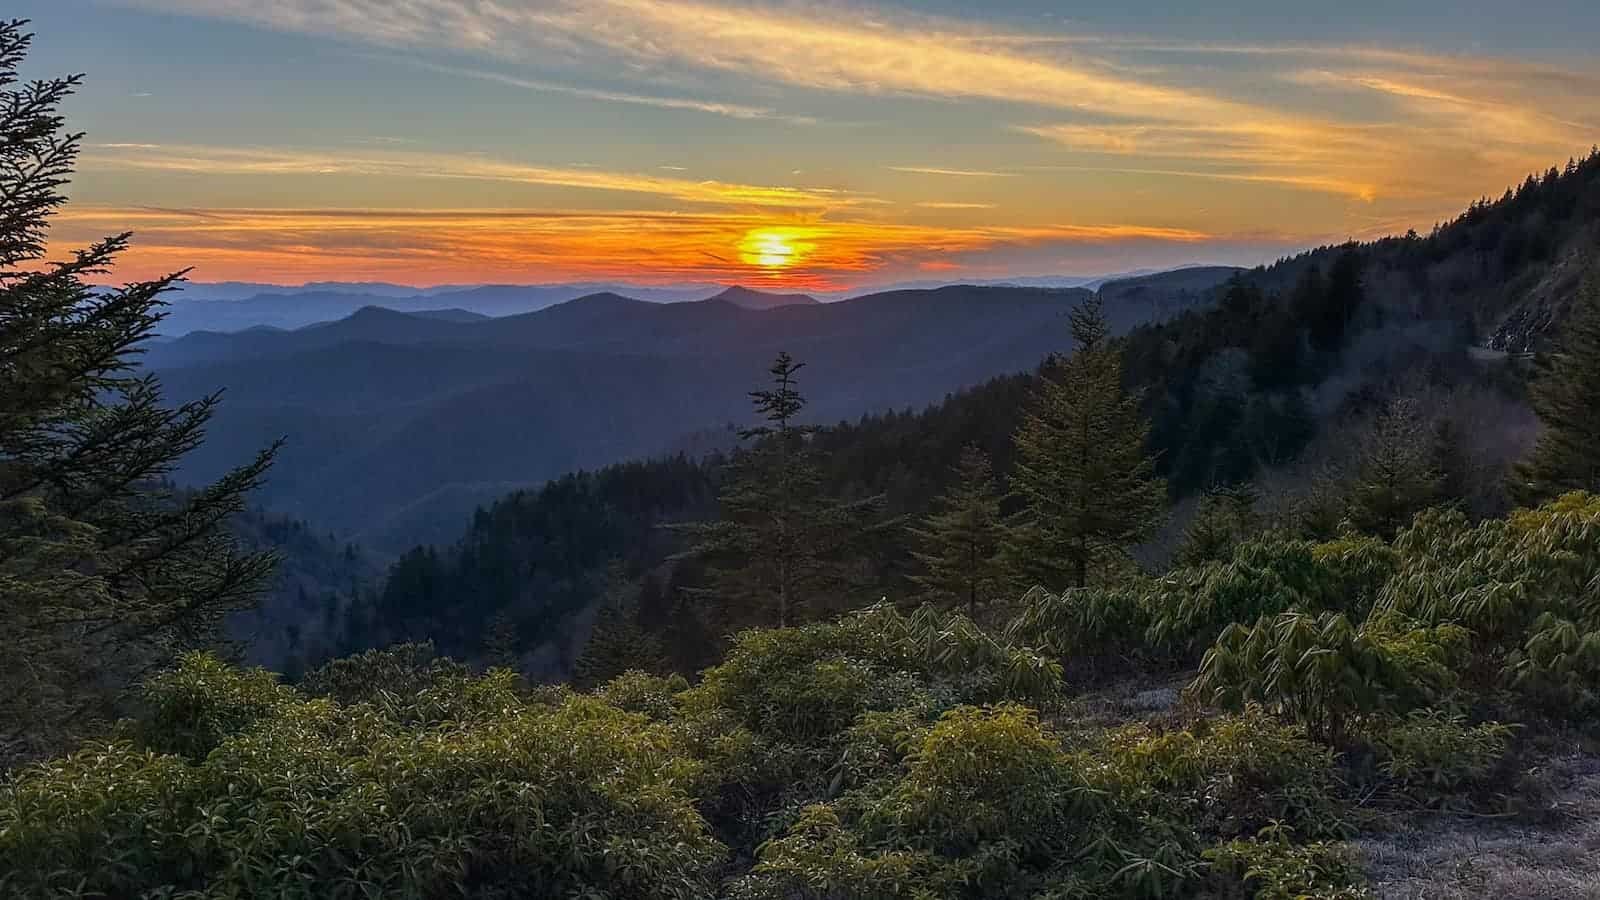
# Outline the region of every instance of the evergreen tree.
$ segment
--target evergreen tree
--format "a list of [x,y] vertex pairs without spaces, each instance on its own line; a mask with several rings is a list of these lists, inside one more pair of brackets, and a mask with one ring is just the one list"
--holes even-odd
[[506,610],[501,610],[490,617],[485,627],[482,641],[484,666],[492,668],[520,669],[520,652],[521,642],[518,625],[514,617]]
[[1392,402],[1377,418],[1363,440],[1353,482],[1350,486],[1346,516],[1357,530],[1391,539],[1419,512],[1444,500],[1445,476],[1439,465],[1439,448],[1434,438],[1435,431],[1428,426],[1415,400],[1399,399]]
[[760,424],[739,433],[752,444],[734,453],[719,501],[721,517],[718,521],[674,526],[696,542],[688,554],[706,561],[709,586],[697,592],[720,604],[728,617],[786,626],[796,620],[805,607],[819,602],[830,592],[846,590],[852,582],[850,562],[860,551],[859,543],[872,528],[881,497],[848,502],[828,497],[807,440],[816,429],[796,422],[806,403],[798,388],[797,374],[805,366],[781,352],[770,369],[772,388],[750,393]]
[[1101,554],[1124,554],[1127,546],[1149,535],[1164,507],[1165,485],[1154,473],[1154,460],[1146,450],[1149,427],[1141,413],[1139,398],[1123,389],[1120,351],[1114,346],[1098,299],[1093,297],[1072,313],[1071,326],[1078,350],[1043,376],[1033,406],[1015,436],[1016,460],[1012,480],[1016,493],[1027,502],[1020,525],[1011,531],[1007,548],[1014,570],[1047,586],[1086,587],[1090,564]]
[[1330,268],[1325,290],[1318,301],[1307,310],[1310,342],[1313,347],[1324,352],[1332,352],[1341,349],[1346,341],[1357,312],[1366,297],[1362,277],[1363,260],[1355,250],[1346,250],[1337,257]]
[[638,584],[624,578],[620,568],[614,566],[608,576],[608,585],[584,649],[574,664],[572,682],[577,689],[587,690],[604,683],[628,670],[640,670],[652,673],[661,673],[667,670],[666,657],[659,639],[641,626],[638,613]]
[[117,694],[149,667],[163,664],[180,648],[216,645],[223,614],[251,603],[275,561],[269,553],[243,553],[226,527],[271,463],[271,449],[204,490],[178,493],[165,482],[181,456],[200,443],[219,397],[168,407],[153,376],[134,374],[132,358],[162,316],[162,296],[179,276],[102,289],[88,283],[107,276],[128,235],[109,237],[59,263],[44,259],[49,220],[61,204],[82,136],[64,133],[58,106],[80,84],[77,76],[22,84],[15,74],[31,43],[20,22],[0,23],[0,398],[0,642],[7,648],[0,661],[0,746],[26,744],[36,751],[116,713]]
[[1001,557],[1004,529],[1001,511],[1001,497],[989,457],[973,445],[963,448],[952,486],[938,499],[920,527],[910,531],[923,547],[911,555],[925,568],[921,574],[912,576],[912,581],[926,591],[930,599],[946,603],[963,603],[973,612],[979,601],[991,599],[1004,588],[1006,579]]
[[1532,453],[1516,470],[1512,493],[1517,501],[1530,506],[1566,492],[1577,490],[1600,492],[1600,270],[1589,275],[1574,301],[1573,307],[1562,329],[1556,352],[1539,360],[1540,372],[1531,389],[1532,403],[1545,427]]
[[1174,564],[1180,566],[1197,566],[1209,562],[1226,560],[1232,557],[1235,547],[1245,538],[1259,531],[1259,519],[1255,512],[1256,493],[1248,486],[1214,488],[1201,499],[1194,517],[1186,528],[1183,541],[1174,557]]

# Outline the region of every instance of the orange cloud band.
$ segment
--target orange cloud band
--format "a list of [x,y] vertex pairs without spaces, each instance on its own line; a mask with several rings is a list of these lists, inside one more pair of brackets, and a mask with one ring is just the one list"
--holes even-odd
[[53,247],[79,246],[103,234],[132,228],[135,244],[115,273],[118,279],[142,278],[193,265],[202,280],[248,279],[286,282],[328,279],[384,279],[420,284],[448,282],[621,279],[642,283],[682,281],[736,281],[822,290],[848,287],[875,273],[945,270],[976,254],[1014,248],[1141,242],[1188,245],[1216,237],[1193,230],[1118,224],[1066,224],[1025,227],[949,227],[795,218],[787,220],[752,214],[605,213],[556,211],[312,210],[234,209],[180,210],[74,207],[58,216]]

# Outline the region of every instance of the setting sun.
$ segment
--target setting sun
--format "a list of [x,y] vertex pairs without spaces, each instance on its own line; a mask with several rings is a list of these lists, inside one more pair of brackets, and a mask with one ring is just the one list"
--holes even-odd
[[800,232],[796,228],[762,228],[748,231],[739,244],[740,258],[747,264],[767,269],[783,269],[796,265],[815,245],[799,240]]

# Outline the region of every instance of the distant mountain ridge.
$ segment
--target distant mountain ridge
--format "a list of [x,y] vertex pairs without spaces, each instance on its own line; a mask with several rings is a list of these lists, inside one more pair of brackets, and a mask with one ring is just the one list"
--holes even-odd
[[[729,287],[706,283],[687,283],[651,286],[614,282],[583,282],[548,284],[497,284],[415,287],[384,282],[321,282],[290,285],[247,282],[188,283],[168,297],[167,317],[156,329],[164,341],[198,331],[235,332],[261,326],[289,330],[346,317],[366,306],[379,306],[401,312],[418,313],[450,307],[489,317],[501,317],[534,311],[592,294],[611,293],[654,303],[688,302],[716,298],[753,309],[820,302],[834,302],[868,294],[956,286],[950,281],[910,281],[854,290],[824,292],[817,294],[767,292],[738,285]],[[1103,276],[1046,276],[961,282],[972,286],[1098,289],[1102,284],[1155,274],[1159,270],[1144,270]]]
[[310,283],[299,288],[246,283],[190,284],[170,296],[167,316],[156,330],[168,339],[199,331],[233,332],[262,325],[291,330],[348,316],[366,306],[379,306],[406,313],[455,308],[491,318],[533,311],[593,293],[624,291],[642,300],[663,303],[703,299],[722,288],[717,285],[694,284],[664,287],[639,286],[605,283],[581,283],[550,285],[487,285],[416,288],[380,283]]
[[771,309],[783,306],[816,304],[822,302],[809,295],[800,293],[770,293],[734,285],[708,299],[724,301],[748,309]]
[[[772,308],[752,309],[719,299],[661,305],[611,293],[594,294],[529,313],[490,319],[459,320],[371,306],[336,321],[288,331],[201,333],[150,346],[144,362],[159,373],[170,397],[179,401],[226,388],[227,396],[208,439],[178,474],[186,482],[212,478],[248,450],[282,436],[290,441],[259,500],[267,507],[391,551],[425,539],[448,539],[472,508],[519,485],[537,484],[568,471],[663,452],[747,416],[748,396],[779,349],[808,362],[805,385],[813,421],[823,422],[932,403],[948,393],[1001,374],[1030,369],[1051,352],[1070,350],[1066,313],[1090,292],[1067,289],[958,286],[882,293],[833,303],[759,297]],[[1107,309],[1117,330],[1174,314],[1168,297],[1155,292]]]

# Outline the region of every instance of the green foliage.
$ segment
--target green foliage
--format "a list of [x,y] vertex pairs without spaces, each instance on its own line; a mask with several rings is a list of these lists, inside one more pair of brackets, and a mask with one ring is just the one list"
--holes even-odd
[[603,598],[590,635],[579,658],[574,662],[572,682],[576,687],[586,689],[604,682],[628,670],[659,672],[667,668],[666,657],[658,637],[646,631],[640,624],[636,600],[637,588],[624,582],[619,571],[613,571],[610,577],[612,585]]
[[1073,820],[1089,818],[1097,801],[1057,738],[1042,727],[1033,711],[1011,703],[992,707],[959,707],[944,714],[911,754],[905,778],[866,815],[865,829],[893,832],[913,847],[956,855],[971,853],[990,841],[1007,840],[1024,856],[1049,855],[1067,851],[1081,836],[1072,829]]
[[624,711],[646,715],[654,721],[665,721],[670,717],[675,707],[675,697],[689,688],[687,680],[678,675],[663,677],[637,670],[630,670],[619,675],[595,691],[595,696],[603,701]]
[[345,705],[378,699],[384,693],[399,696],[414,695],[447,679],[466,675],[466,667],[446,657],[439,656],[431,642],[397,644],[381,650],[372,650],[329,662],[305,674],[297,685],[298,691],[308,696],[328,698]]
[[1184,821],[1207,836],[1227,838],[1251,833],[1274,822],[1285,822],[1317,837],[1344,836],[1350,828],[1340,802],[1335,753],[1328,747],[1309,739],[1303,727],[1284,724],[1253,704],[1239,713],[1201,722],[1189,729],[1158,732],[1145,725],[1129,726],[1110,732],[1092,748],[1106,786],[1123,804],[1146,809],[1164,819]]
[[1007,634],[1013,641],[1039,646],[1071,661],[1088,661],[1108,664],[1119,658],[1124,660],[1143,651],[1145,633],[1150,617],[1148,588],[1138,581],[1118,587],[1095,587],[1068,590],[1055,595],[1041,588],[1031,589],[1023,598],[1020,612],[1008,626]]
[[965,605],[971,613],[979,603],[994,600],[1008,585],[1008,578],[1000,556],[1005,529],[1001,513],[1001,497],[988,456],[973,446],[963,449],[951,488],[935,504],[935,511],[926,516],[920,528],[910,530],[924,548],[911,554],[925,569],[910,580],[927,591],[929,598],[938,602]]
[[279,684],[275,675],[260,669],[240,670],[230,667],[210,653],[192,653],[184,656],[174,670],[156,675],[145,684],[142,694],[143,708],[133,730],[136,740],[145,748],[199,762],[227,738],[242,731],[296,699],[294,691]]
[[1513,685],[1535,701],[1540,708],[1563,717],[1581,719],[1600,709],[1600,629],[1585,630],[1579,624],[1547,612],[1534,622],[1521,649],[1513,654],[1509,666]]
[[1088,851],[1097,833],[1103,800],[1088,787],[1073,758],[1030,710],[1007,703],[990,708],[960,707],[947,712],[915,742],[900,773],[874,789],[828,805],[808,807],[780,837],[764,845],[752,874],[736,883],[735,897],[1029,897],[1076,889],[1082,881],[1068,861]]
[[1186,657],[1197,653],[1229,625],[1289,611],[1363,610],[1362,602],[1370,602],[1374,569],[1382,569],[1364,543],[1352,540],[1340,546],[1320,546],[1308,542],[1260,538],[1241,544],[1227,560],[1192,569],[1173,572],[1156,582],[1147,603],[1153,614],[1146,638],[1152,646]]
[[1594,413],[1600,406],[1600,271],[1592,272],[1574,298],[1571,311],[1563,327],[1556,352],[1541,359],[1540,374],[1531,387],[1532,403],[1545,427],[1530,457],[1517,468],[1512,485],[1513,494],[1522,502],[1530,504],[1545,501],[1572,490],[1600,493],[1600,456],[1594,449],[1600,445],[1600,420]]
[[1006,553],[1015,571],[1048,588],[1086,587],[1091,564],[1104,556],[1117,556],[1150,533],[1164,509],[1165,484],[1154,475],[1154,460],[1146,448],[1149,427],[1140,408],[1139,396],[1124,391],[1121,354],[1113,345],[1097,299],[1074,310],[1071,323],[1077,350],[1043,376],[1032,409],[1015,436],[1016,458],[1011,484],[1026,504],[1021,523],[1011,532]]
[[0,21],[0,398],[0,639],[8,651],[0,659],[0,747],[39,751],[90,731],[118,708],[119,695],[143,670],[169,662],[175,651],[219,645],[223,615],[248,606],[274,566],[272,554],[244,552],[226,526],[271,464],[271,449],[207,488],[180,496],[163,483],[182,457],[201,443],[219,396],[178,404],[166,403],[155,376],[135,372],[135,356],[162,317],[163,295],[174,286],[176,276],[106,288],[115,260],[129,243],[127,234],[100,240],[59,263],[45,259],[51,219],[66,200],[61,191],[72,174],[82,135],[64,133],[59,106],[81,83],[77,76],[22,83],[17,74],[32,42],[21,21]]
[[705,703],[731,711],[758,734],[809,744],[838,735],[863,712],[934,701],[930,688],[955,701],[980,702],[1004,699],[1049,700],[1060,690],[1060,666],[1031,652],[1000,643],[964,617],[922,607],[909,617],[884,605],[850,615],[837,623],[807,625],[796,628],[746,631],[737,637],[723,664],[706,671],[694,693]]
[[0,793],[0,886],[25,897],[77,893],[117,896],[171,895],[305,897],[403,896],[699,898],[711,894],[723,849],[709,834],[688,793],[700,765],[676,754],[677,739],[665,726],[590,698],[569,696],[556,706],[524,704],[490,677],[474,695],[493,703],[454,711],[457,716],[421,724],[388,718],[364,703],[347,709],[327,700],[283,700],[264,714],[255,690],[206,686],[207,718],[233,730],[198,764],[124,744],[91,747],[56,762],[24,771]]
[[1362,441],[1353,482],[1349,488],[1347,517],[1359,531],[1390,539],[1419,512],[1443,501],[1444,476],[1429,429],[1417,404],[1410,400],[1396,400],[1380,413]]
[[1205,656],[1190,692],[1202,701],[1233,709],[1256,701],[1306,726],[1314,736],[1336,742],[1345,739],[1353,722],[1365,716],[1406,711],[1442,699],[1455,685],[1455,673],[1466,653],[1467,633],[1457,626],[1409,627],[1391,620],[1372,620],[1358,628],[1344,614],[1290,612],[1262,617],[1252,626],[1230,625]]
[[1231,558],[1236,547],[1259,529],[1259,522],[1253,508],[1256,496],[1248,490],[1236,488],[1216,488],[1206,493],[1200,501],[1193,518],[1185,529],[1183,541],[1174,557],[1174,565],[1181,567],[1194,567],[1210,562],[1221,562]]
[[1404,719],[1383,723],[1372,735],[1371,740],[1377,752],[1383,774],[1405,785],[1411,794],[1424,802],[1443,802],[1452,794],[1483,785],[1504,761],[1508,752],[1512,731],[1510,726],[1494,722],[1469,725],[1464,715],[1438,710],[1414,710]]
[[1359,900],[1370,895],[1363,889],[1360,869],[1351,851],[1343,845],[1325,842],[1296,845],[1288,841],[1285,827],[1267,827],[1256,840],[1240,839],[1206,850],[1205,857],[1211,867],[1211,881],[1216,898],[1230,900]]
[[1453,622],[1470,630],[1474,657],[1471,675],[1484,686],[1519,690],[1552,715],[1580,718],[1595,708],[1595,678],[1600,651],[1600,497],[1575,492],[1537,509],[1517,511],[1507,518],[1470,525],[1458,513],[1427,512],[1394,543],[1400,558],[1399,569],[1382,591],[1380,609],[1428,622]]

